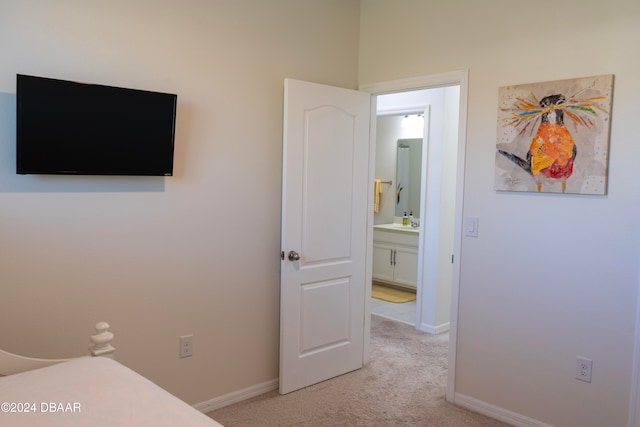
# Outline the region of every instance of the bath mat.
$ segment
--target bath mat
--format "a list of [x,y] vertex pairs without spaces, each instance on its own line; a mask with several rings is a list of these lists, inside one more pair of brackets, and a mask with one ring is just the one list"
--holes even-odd
[[398,303],[403,303],[416,300],[416,293],[412,292],[384,286],[376,284],[372,284],[372,297],[378,299],[389,302]]

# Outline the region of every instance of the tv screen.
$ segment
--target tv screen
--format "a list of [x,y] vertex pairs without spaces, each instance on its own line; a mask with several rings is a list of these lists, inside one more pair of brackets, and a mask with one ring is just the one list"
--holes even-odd
[[173,172],[173,159],[177,95],[38,77],[17,74],[17,174],[125,175],[171,176]]

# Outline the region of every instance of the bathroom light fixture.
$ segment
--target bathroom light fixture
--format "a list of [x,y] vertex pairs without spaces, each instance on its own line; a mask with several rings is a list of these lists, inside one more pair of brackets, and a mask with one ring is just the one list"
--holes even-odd
[[418,127],[423,127],[424,123],[424,118],[423,114],[413,114],[409,115],[405,115],[402,121],[401,126],[404,127],[409,127],[413,128]]

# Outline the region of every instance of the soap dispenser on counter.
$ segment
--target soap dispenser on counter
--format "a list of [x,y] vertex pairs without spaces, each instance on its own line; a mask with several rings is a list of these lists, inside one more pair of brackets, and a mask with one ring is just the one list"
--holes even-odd
[[408,217],[406,212],[404,212],[404,215],[402,219],[402,225],[404,226],[408,226],[409,224],[409,217]]

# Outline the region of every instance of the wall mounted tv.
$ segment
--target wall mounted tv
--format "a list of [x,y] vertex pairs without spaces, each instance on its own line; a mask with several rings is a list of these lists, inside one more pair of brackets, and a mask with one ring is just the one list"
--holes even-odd
[[177,95],[38,77],[17,74],[17,174],[123,175],[171,176],[173,172],[173,160]]

